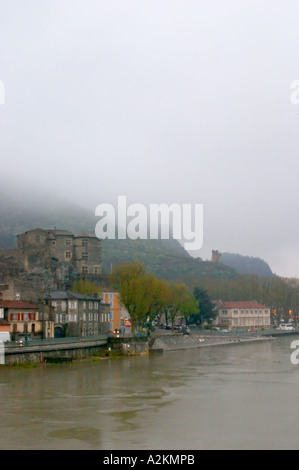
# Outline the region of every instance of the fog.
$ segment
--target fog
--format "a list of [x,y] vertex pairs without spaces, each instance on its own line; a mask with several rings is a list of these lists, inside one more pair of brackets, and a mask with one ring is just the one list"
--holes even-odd
[[278,275],[299,277],[298,169],[298,134],[299,106],[291,102],[291,84],[299,79],[298,32],[299,5],[297,1],[257,0],[159,0],[50,0],[2,0],[0,7],[0,79],[5,91],[5,101],[0,106],[0,150],[2,175],[8,184],[13,183],[27,190],[38,187],[93,210],[101,203],[115,203],[119,195],[125,195],[129,203],[204,204],[204,245],[196,255],[209,260],[213,249],[263,258]]

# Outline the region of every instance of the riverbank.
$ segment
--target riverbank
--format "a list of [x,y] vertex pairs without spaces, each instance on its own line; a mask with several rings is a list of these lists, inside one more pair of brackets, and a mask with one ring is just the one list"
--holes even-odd
[[95,360],[106,359],[124,356],[146,356],[151,353],[169,351],[174,351],[212,347],[217,347],[239,345],[252,343],[272,341],[275,338],[266,336],[233,336],[193,334],[189,335],[184,335],[181,333],[167,333],[169,334],[154,335],[147,338],[136,338],[132,337],[103,339],[96,341],[74,341],[71,343],[23,346],[5,349],[5,365],[21,365],[36,364],[40,363],[57,364],[71,363],[72,361]]
[[158,335],[149,349],[152,351],[172,351],[188,349],[195,349],[208,347],[240,345],[244,344],[260,342],[267,342],[272,341],[273,337],[261,337],[257,336],[251,337],[230,337],[226,338],[222,336],[198,335],[194,334],[190,335],[171,334],[167,335]]

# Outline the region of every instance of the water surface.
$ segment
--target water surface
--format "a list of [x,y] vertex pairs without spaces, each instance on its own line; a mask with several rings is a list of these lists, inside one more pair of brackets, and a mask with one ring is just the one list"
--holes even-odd
[[1,403],[0,414],[0,449],[135,449],[177,449],[299,449],[297,430],[299,418],[299,407],[297,400],[299,385],[299,366],[292,365],[290,359],[290,343],[297,338],[289,337],[265,343],[227,346],[172,352],[146,357],[135,357],[57,365],[49,365],[32,369],[19,369],[0,367],[0,389]]

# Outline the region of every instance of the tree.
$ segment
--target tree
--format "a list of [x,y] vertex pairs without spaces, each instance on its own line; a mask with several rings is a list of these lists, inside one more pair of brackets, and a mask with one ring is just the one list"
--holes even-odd
[[73,292],[90,296],[94,296],[96,293],[99,298],[101,294],[101,288],[95,284],[89,281],[85,281],[82,280],[78,281],[74,281],[70,289]]
[[188,297],[188,292],[187,288],[185,284],[170,284],[170,296],[169,303],[170,301],[169,310],[168,309],[169,313],[170,320],[173,326],[175,322],[175,320],[178,314],[182,314],[182,309]]
[[206,290],[196,287],[194,290],[194,296],[195,298],[198,302],[198,310],[199,318],[201,325],[202,325],[206,320],[209,324],[211,319],[216,318],[217,314],[217,313],[214,309],[213,303],[211,301],[208,295]]
[[120,296],[121,301],[129,313],[132,325],[132,331],[134,331],[137,324],[140,323],[140,310],[143,297],[140,279],[146,275],[145,266],[140,262],[133,262],[129,263],[125,263],[114,267],[111,277],[111,282],[118,291]]
[[192,315],[198,315],[199,307],[198,302],[195,298],[194,296],[189,294],[185,299],[181,307],[181,313],[183,316],[185,320],[186,325],[187,325]]

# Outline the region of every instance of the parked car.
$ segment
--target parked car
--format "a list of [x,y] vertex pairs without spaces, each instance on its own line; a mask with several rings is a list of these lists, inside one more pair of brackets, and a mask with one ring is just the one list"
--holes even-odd
[[288,331],[294,331],[295,329],[295,328],[292,324],[286,323],[282,323],[277,329],[277,330]]
[[31,336],[23,335],[19,335],[15,341],[15,343],[22,346],[23,345],[28,344],[32,342],[32,340]]
[[190,335],[191,333],[189,328],[185,326],[186,327],[182,327],[182,330],[181,330],[184,335]]
[[249,333],[253,333],[257,331],[258,330],[253,329],[249,329],[248,331]]

